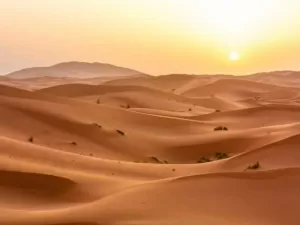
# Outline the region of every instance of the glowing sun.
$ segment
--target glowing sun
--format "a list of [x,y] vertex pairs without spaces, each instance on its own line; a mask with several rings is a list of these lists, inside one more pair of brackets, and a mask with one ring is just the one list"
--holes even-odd
[[236,52],[230,52],[229,55],[229,59],[232,61],[238,61],[240,59],[240,55]]

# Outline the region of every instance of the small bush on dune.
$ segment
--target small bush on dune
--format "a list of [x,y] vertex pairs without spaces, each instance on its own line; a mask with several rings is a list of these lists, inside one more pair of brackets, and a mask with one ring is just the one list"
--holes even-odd
[[71,144],[76,146],[77,144],[74,140]]
[[256,162],[256,163],[247,167],[247,169],[251,170],[255,170],[260,168],[261,167],[259,162]]
[[148,160],[151,162],[157,163],[161,163],[161,161],[157,158],[153,156],[149,157],[148,156]]
[[102,126],[96,123],[93,123],[94,126],[98,126],[96,127],[102,128]]
[[215,127],[214,130],[215,131],[228,131],[228,128],[223,126],[217,126],[219,127]]
[[124,136],[125,136],[125,133],[124,132],[120,130],[116,130],[118,133]]
[[98,104],[100,104],[100,98],[98,98],[96,102]]
[[219,160],[229,158],[229,157],[227,153],[216,153],[215,156],[217,160]]
[[211,162],[211,160],[209,158],[205,157],[201,157],[200,160],[196,161],[199,163],[204,163]]
[[28,138],[28,142],[29,142],[33,143],[34,139],[32,135],[31,137]]
[[143,160],[137,160],[134,162],[139,163],[149,163],[164,164],[168,164],[170,163],[166,160],[160,160],[156,157],[154,156],[150,156]]
[[217,126],[219,127],[215,127],[214,130],[214,131],[218,131],[223,130],[223,127],[221,126]]
[[217,109],[216,108],[215,112],[221,112],[221,110]]
[[124,104],[126,105],[121,105],[122,109],[123,108],[129,109],[130,107],[130,105],[128,104]]

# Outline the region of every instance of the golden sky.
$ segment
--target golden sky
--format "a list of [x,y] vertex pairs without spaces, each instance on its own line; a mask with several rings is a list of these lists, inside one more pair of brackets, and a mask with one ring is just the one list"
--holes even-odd
[[[260,71],[281,70],[287,69],[300,70],[300,0],[294,0],[0,0],[0,74],[26,67],[51,65],[59,62],[70,61],[104,62],[132,68],[151,74],[186,73],[202,74],[209,73],[223,73],[242,74]],[[240,60],[229,60],[237,56]]]

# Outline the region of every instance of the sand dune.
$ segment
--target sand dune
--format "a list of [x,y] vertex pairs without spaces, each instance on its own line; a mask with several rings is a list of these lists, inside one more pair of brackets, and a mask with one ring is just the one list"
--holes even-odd
[[98,104],[126,108],[131,110],[142,111],[138,108],[148,109],[149,112],[154,109],[163,110],[162,114],[170,115],[173,113],[182,113],[187,116],[209,113],[214,111],[216,109],[209,107],[205,107],[200,101],[191,99],[181,96],[151,88],[142,86],[124,85],[96,85],[70,84],[68,85],[64,85],[38,90],[37,93],[74,98]]
[[[72,78],[56,78],[66,83],[54,86],[54,78],[28,78],[22,89],[0,85],[0,224],[11,225],[97,225],[108,224],[131,225],[139,224],[146,225],[218,224],[296,225],[300,223],[298,209],[300,176],[298,144],[300,140],[300,101],[298,88],[282,86],[273,79],[273,83],[252,81],[248,78],[235,78],[224,75],[216,76],[202,76],[170,75],[158,77],[142,76],[118,79],[98,85],[76,81]],[[42,84],[38,90],[29,91],[30,81]],[[17,82],[10,78],[5,78],[2,82]],[[43,85],[52,79],[52,85]],[[22,87],[21,81],[17,87]]]
[[215,76],[204,75],[198,76],[194,75],[173,74],[169,75],[157,76],[153,76],[134,78],[127,78],[109,81],[104,84],[111,85],[129,85],[144,86],[169,92],[174,92],[172,93],[180,94],[193,88],[202,86],[221,79],[234,78],[233,76],[221,75],[213,75]]
[[202,122],[209,121],[214,121],[215,124],[218,124],[228,126],[228,128],[237,129],[242,129],[258,127],[262,127],[274,125],[280,125],[293,123],[298,122],[300,118],[299,113],[300,109],[298,105],[274,105],[270,104],[268,105],[246,109],[236,110],[227,112],[211,114],[207,115],[196,116],[191,119],[198,120]]
[[144,86],[157,89],[162,90],[173,92],[178,88],[187,83],[192,81],[196,79],[196,77],[195,76],[175,75],[164,75],[166,76],[150,77],[142,77],[138,79],[134,78],[124,79],[122,79],[111,81],[106,82],[107,85],[129,85]]
[[300,87],[299,71],[273,71],[275,72],[270,72],[253,74],[246,76],[243,77],[243,79],[245,79],[260,82],[265,83],[278,85],[279,83],[281,86],[294,87]]
[[252,98],[259,94],[269,92],[269,91],[278,89],[279,87],[267,84],[259,83],[255,82],[236,79],[221,79],[223,80],[218,80],[212,83],[200,87],[196,87],[185,92],[183,95],[191,97],[200,97],[217,96],[221,96],[229,98],[233,100],[238,100],[248,98]]

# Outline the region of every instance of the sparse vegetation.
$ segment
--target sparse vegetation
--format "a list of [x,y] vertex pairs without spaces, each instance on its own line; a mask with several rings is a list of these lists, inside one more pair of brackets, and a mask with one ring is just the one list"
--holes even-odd
[[32,136],[28,138],[28,142],[29,142],[33,143],[34,141],[34,140],[33,136]]
[[191,107],[190,109],[189,107],[189,111],[192,111]]
[[77,144],[74,140],[71,144],[76,146]]
[[197,163],[206,163],[211,162],[215,160],[219,160],[229,158],[229,155],[226,153],[222,153],[218,152],[218,154],[217,152],[213,158],[213,156],[211,157],[201,157],[200,160],[197,161]]
[[177,170],[174,168],[171,170],[174,172]]
[[97,104],[100,104],[100,99],[99,97],[96,101]]
[[162,163],[159,159],[153,156],[149,157],[148,156],[148,161],[155,163]]
[[211,162],[211,160],[207,157],[201,157],[200,160],[196,161],[199,163],[204,163]]
[[221,112],[221,110],[217,109],[216,108],[215,112]]
[[256,162],[256,163],[247,167],[248,170],[255,170],[260,168],[261,167],[259,162]]
[[102,126],[96,123],[93,123],[94,126],[98,126],[96,127],[102,128]]
[[170,163],[166,160],[160,160],[156,157],[154,156],[150,156],[152,157],[147,157],[147,159],[141,160],[137,160],[134,162],[139,163],[151,163],[164,164],[168,164]]
[[120,130],[116,130],[118,133],[124,136],[125,136],[125,133],[124,132]]
[[223,126],[217,126],[219,127],[215,127],[214,130],[215,131],[228,131],[228,128]]
[[217,160],[219,160],[229,158],[229,157],[227,153],[216,153],[215,156]]
[[126,105],[121,105],[122,109],[123,108],[129,109],[130,107],[130,105],[128,104],[124,104]]

